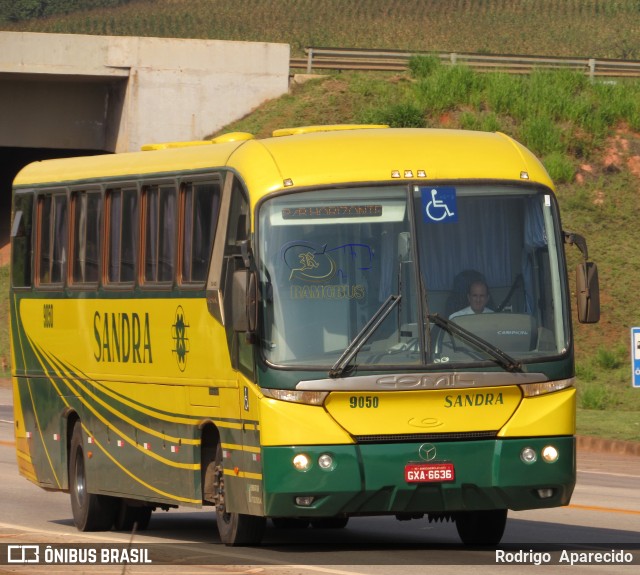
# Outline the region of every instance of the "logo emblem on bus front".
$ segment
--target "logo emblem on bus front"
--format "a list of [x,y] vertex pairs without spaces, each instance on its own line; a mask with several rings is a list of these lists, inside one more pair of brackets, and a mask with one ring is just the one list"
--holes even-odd
[[189,351],[189,339],[187,336],[187,329],[190,327],[185,318],[185,313],[181,305],[176,310],[174,323],[172,326],[172,336],[174,343],[173,353],[175,354],[178,366],[180,371],[184,371],[186,368],[187,355]]
[[436,457],[436,447],[432,444],[423,444],[418,448],[418,453],[420,458],[425,461],[433,461]]

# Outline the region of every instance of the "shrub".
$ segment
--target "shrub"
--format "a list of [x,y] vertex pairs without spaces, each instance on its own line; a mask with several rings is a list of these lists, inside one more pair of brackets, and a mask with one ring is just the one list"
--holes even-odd
[[616,369],[621,366],[621,363],[615,352],[609,350],[604,348],[599,348],[596,353],[594,360],[595,365],[601,369],[610,370]]
[[503,130],[499,117],[492,113],[476,114],[470,111],[465,111],[460,115],[459,122],[462,129],[483,131],[490,132],[495,132]]
[[596,375],[591,365],[587,364],[577,363],[576,366],[576,377],[581,381],[587,382],[591,382],[595,380]]
[[595,410],[606,410],[610,402],[609,393],[604,384],[590,384],[585,386],[584,386],[579,395],[581,408]]
[[527,79],[521,77],[499,72],[487,74],[485,94],[485,100],[490,109],[497,114],[509,115],[514,117],[518,117],[522,115],[523,99],[523,84]]
[[387,124],[392,127],[405,128],[425,128],[425,116],[422,109],[410,102],[404,102],[402,103],[394,104],[380,110],[377,115],[378,119],[375,123]]
[[424,55],[417,55],[411,57],[409,61],[408,67],[411,74],[414,78],[426,78],[442,67],[439,57],[436,55],[422,56]]
[[539,156],[543,156],[551,154],[555,152],[564,152],[563,136],[561,128],[548,116],[532,115],[523,121],[520,130],[521,136],[523,143]]
[[552,180],[557,184],[564,183],[568,183],[572,181],[576,172],[573,160],[565,154],[558,152],[554,152],[543,158],[543,163]]

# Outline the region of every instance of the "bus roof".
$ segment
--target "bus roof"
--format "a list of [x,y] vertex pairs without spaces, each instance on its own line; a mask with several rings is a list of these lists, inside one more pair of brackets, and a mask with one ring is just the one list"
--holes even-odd
[[396,181],[496,180],[537,182],[553,188],[552,182],[541,163],[530,151],[504,134],[457,130],[429,129],[396,129],[379,126],[313,126],[277,131],[276,136],[263,139],[223,137],[207,142],[147,146],[148,151],[41,161],[26,166],[13,181],[16,187],[64,185],[150,177],[227,167],[237,171],[249,188],[253,203],[265,194],[290,187],[318,186],[336,184]]

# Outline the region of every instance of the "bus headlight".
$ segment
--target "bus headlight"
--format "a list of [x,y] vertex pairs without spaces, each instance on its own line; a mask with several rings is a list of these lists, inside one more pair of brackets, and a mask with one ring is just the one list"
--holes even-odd
[[522,461],[527,464],[533,464],[537,459],[537,455],[534,449],[529,447],[525,447],[521,452],[520,456]]
[[541,453],[544,461],[548,463],[553,463],[557,461],[559,457],[559,451],[553,446],[549,445],[544,447]]
[[318,459],[318,464],[320,468],[326,471],[332,471],[335,467],[335,463],[332,456],[327,453],[323,453],[325,454],[320,455]]
[[307,391],[280,389],[261,388],[262,393],[267,397],[277,400],[303,404],[321,406],[329,393],[330,392],[316,391]]
[[305,454],[301,453],[294,456],[292,461],[294,468],[300,471],[304,472],[309,470],[311,466],[311,459]]
[[575,385],[575,378],[570,378],[568,379],[527,384],[522,384],[521,387],[524,397],[534,397],[551,393],[572,387]]

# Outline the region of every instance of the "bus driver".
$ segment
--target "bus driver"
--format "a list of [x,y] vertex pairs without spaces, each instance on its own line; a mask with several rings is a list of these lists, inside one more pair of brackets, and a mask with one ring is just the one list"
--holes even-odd
[[487,307],[486,306],[489,299],[489,290],[487,284],[481,280],[476,280],[471,283],[467,294],[468,306],[451,314],[449,319],[464,315],[468,315],[482,313],[493,313],[493,310]]

